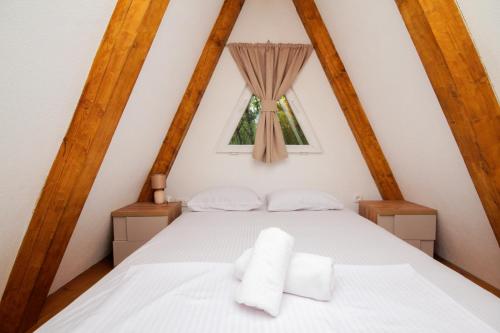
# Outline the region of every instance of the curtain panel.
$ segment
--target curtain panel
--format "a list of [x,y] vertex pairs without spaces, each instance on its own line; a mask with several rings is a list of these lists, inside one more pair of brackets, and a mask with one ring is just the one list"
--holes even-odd
[[261,99],[261,112],[257,126],[252,158],[267,163],[271,163],[286,159],[288,155],[277,113],[277,101],[290,88],[312,52],[312,46],[304,44],[273,44],[269,42],[252,44],[246,43],[230,43],[228,47],[247,85],[254,95]]

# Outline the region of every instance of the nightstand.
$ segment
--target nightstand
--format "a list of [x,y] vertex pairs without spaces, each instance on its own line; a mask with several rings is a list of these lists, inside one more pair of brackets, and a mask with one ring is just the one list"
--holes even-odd
[[380,200],[378,201],[359,201],[359,214],[364,217],[372,221],[393,234],[426,253],[433,258],[434,251],[434,244],[436,236],[437,210],[413,203],[405,201]]
[[182,207],[180,202],[174,202],[162,204],[161,205],[147,202],[139,202],[121,208],[112,212],[111,214],[113,222],[113,234],[114,238],[113,245],[113,259],[115,267],[117,265],[127,257],[168,225],[181,214]]

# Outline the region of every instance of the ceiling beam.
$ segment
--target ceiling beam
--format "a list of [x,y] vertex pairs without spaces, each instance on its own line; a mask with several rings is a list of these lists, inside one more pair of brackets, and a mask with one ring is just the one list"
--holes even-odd
[[395,178],[380,146],[346,70],[332,40],[327,28],[324,23],[314,0],[293,0],[298,14],[313,45],[322,66],[344,114],[379,191],[384,200],[402,200],[403,197]]
[[244,3],[244,0],[225,0],[209,36],[178,108],[148,176],[145,181],[138,200],[141,201],[152,201],[152,192],[150,182],[150,175],[157,173],[162,173],[167,175],[171,169],[181,145],[199,105],[211,78],[228,39]]
[[458,7],[454,0],[396,0],[400,12],[426,71],[461,153],[495,235],[500,246],[500,134],[500,107],[484,67],[473,43]]
[[115,8],[94,60],[69,127],[50,170],[16,259],[0,304],[0,333],[23,332],[35,323],[45,300],[66,248],[109,145],[168,4],[169,0],[118,0]]

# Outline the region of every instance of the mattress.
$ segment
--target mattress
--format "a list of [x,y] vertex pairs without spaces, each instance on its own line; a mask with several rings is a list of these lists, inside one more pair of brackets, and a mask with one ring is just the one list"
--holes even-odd
[[113,270],[99,282],[39,329],[40,332],[55,332],[62,328],[66,328],[87,318],[92,309],[102,304],[122,282],[123,277],[131,266],[152,263],[198,262],[231,263],[246,249],[252,246],[260,230],[272,226],[281,228],[295,237],[294,251],[308,252],[332,257],[336,264],[353,265],[385,265],[408,264],[428,281],[440,289],[469,312],[500,332],[500,299],[471,282],[378,226],[349,210],[333,211],[268,212],[264,211],[240,212],[186,212]]

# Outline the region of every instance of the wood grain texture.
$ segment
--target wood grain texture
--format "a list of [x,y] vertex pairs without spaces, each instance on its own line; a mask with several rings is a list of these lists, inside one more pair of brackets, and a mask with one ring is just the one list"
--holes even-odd
[[495,295],[500,298],[500,290],[492,285],[470,273],[462,268],[441,257],[437,256],[436,255],[436,260],[440,262],[444,265],[452,269],[458,273],[462,275],[471,281],[479,286]]
[[466,27],[460,12],[454,0],[396,0],[400,12],[430,80],[464,160],[497,240],[500,246],[500,107],[486,72]]
[[324,23],[314,0],[294,0],[295,7],[309,37],[314,47],[318,57],[345,116],[382,198],[386,200],[402,200],[403,197],[395,178],[380,146],[346,70]]
[[359,201],[359,214],[377,224],[377,219],[379,215],[385,216],[398,215],[437,215],[437,210],[411,202],[402,200],[375,200],[371,201],[367,200]]
[[138,203],[131,204],[114,211],[111,214],[112,217],[143,217],[164,216],[168,216],[170,222],[182,214],[182,202],[170,202],[162,204],[158,204],[147,202],[136,202]]
[[171,169],[181,145],[199,105],[215,69],[227,41],[244,3],[244,0],[225,0],[213,27],[184,94],[154,163],[141,191],[138,201],[153,201],[153,193],[151,189],[150,176],[156,173],[162,173],[167,175]]
[[89,193],[120,118],[168,4],[168,0],[119,0],[114,11],[96,55],[70,125],[51,168],[16,259],[0,304],[0,333],[22,332],[32,326],[37,319],[82,209]]

